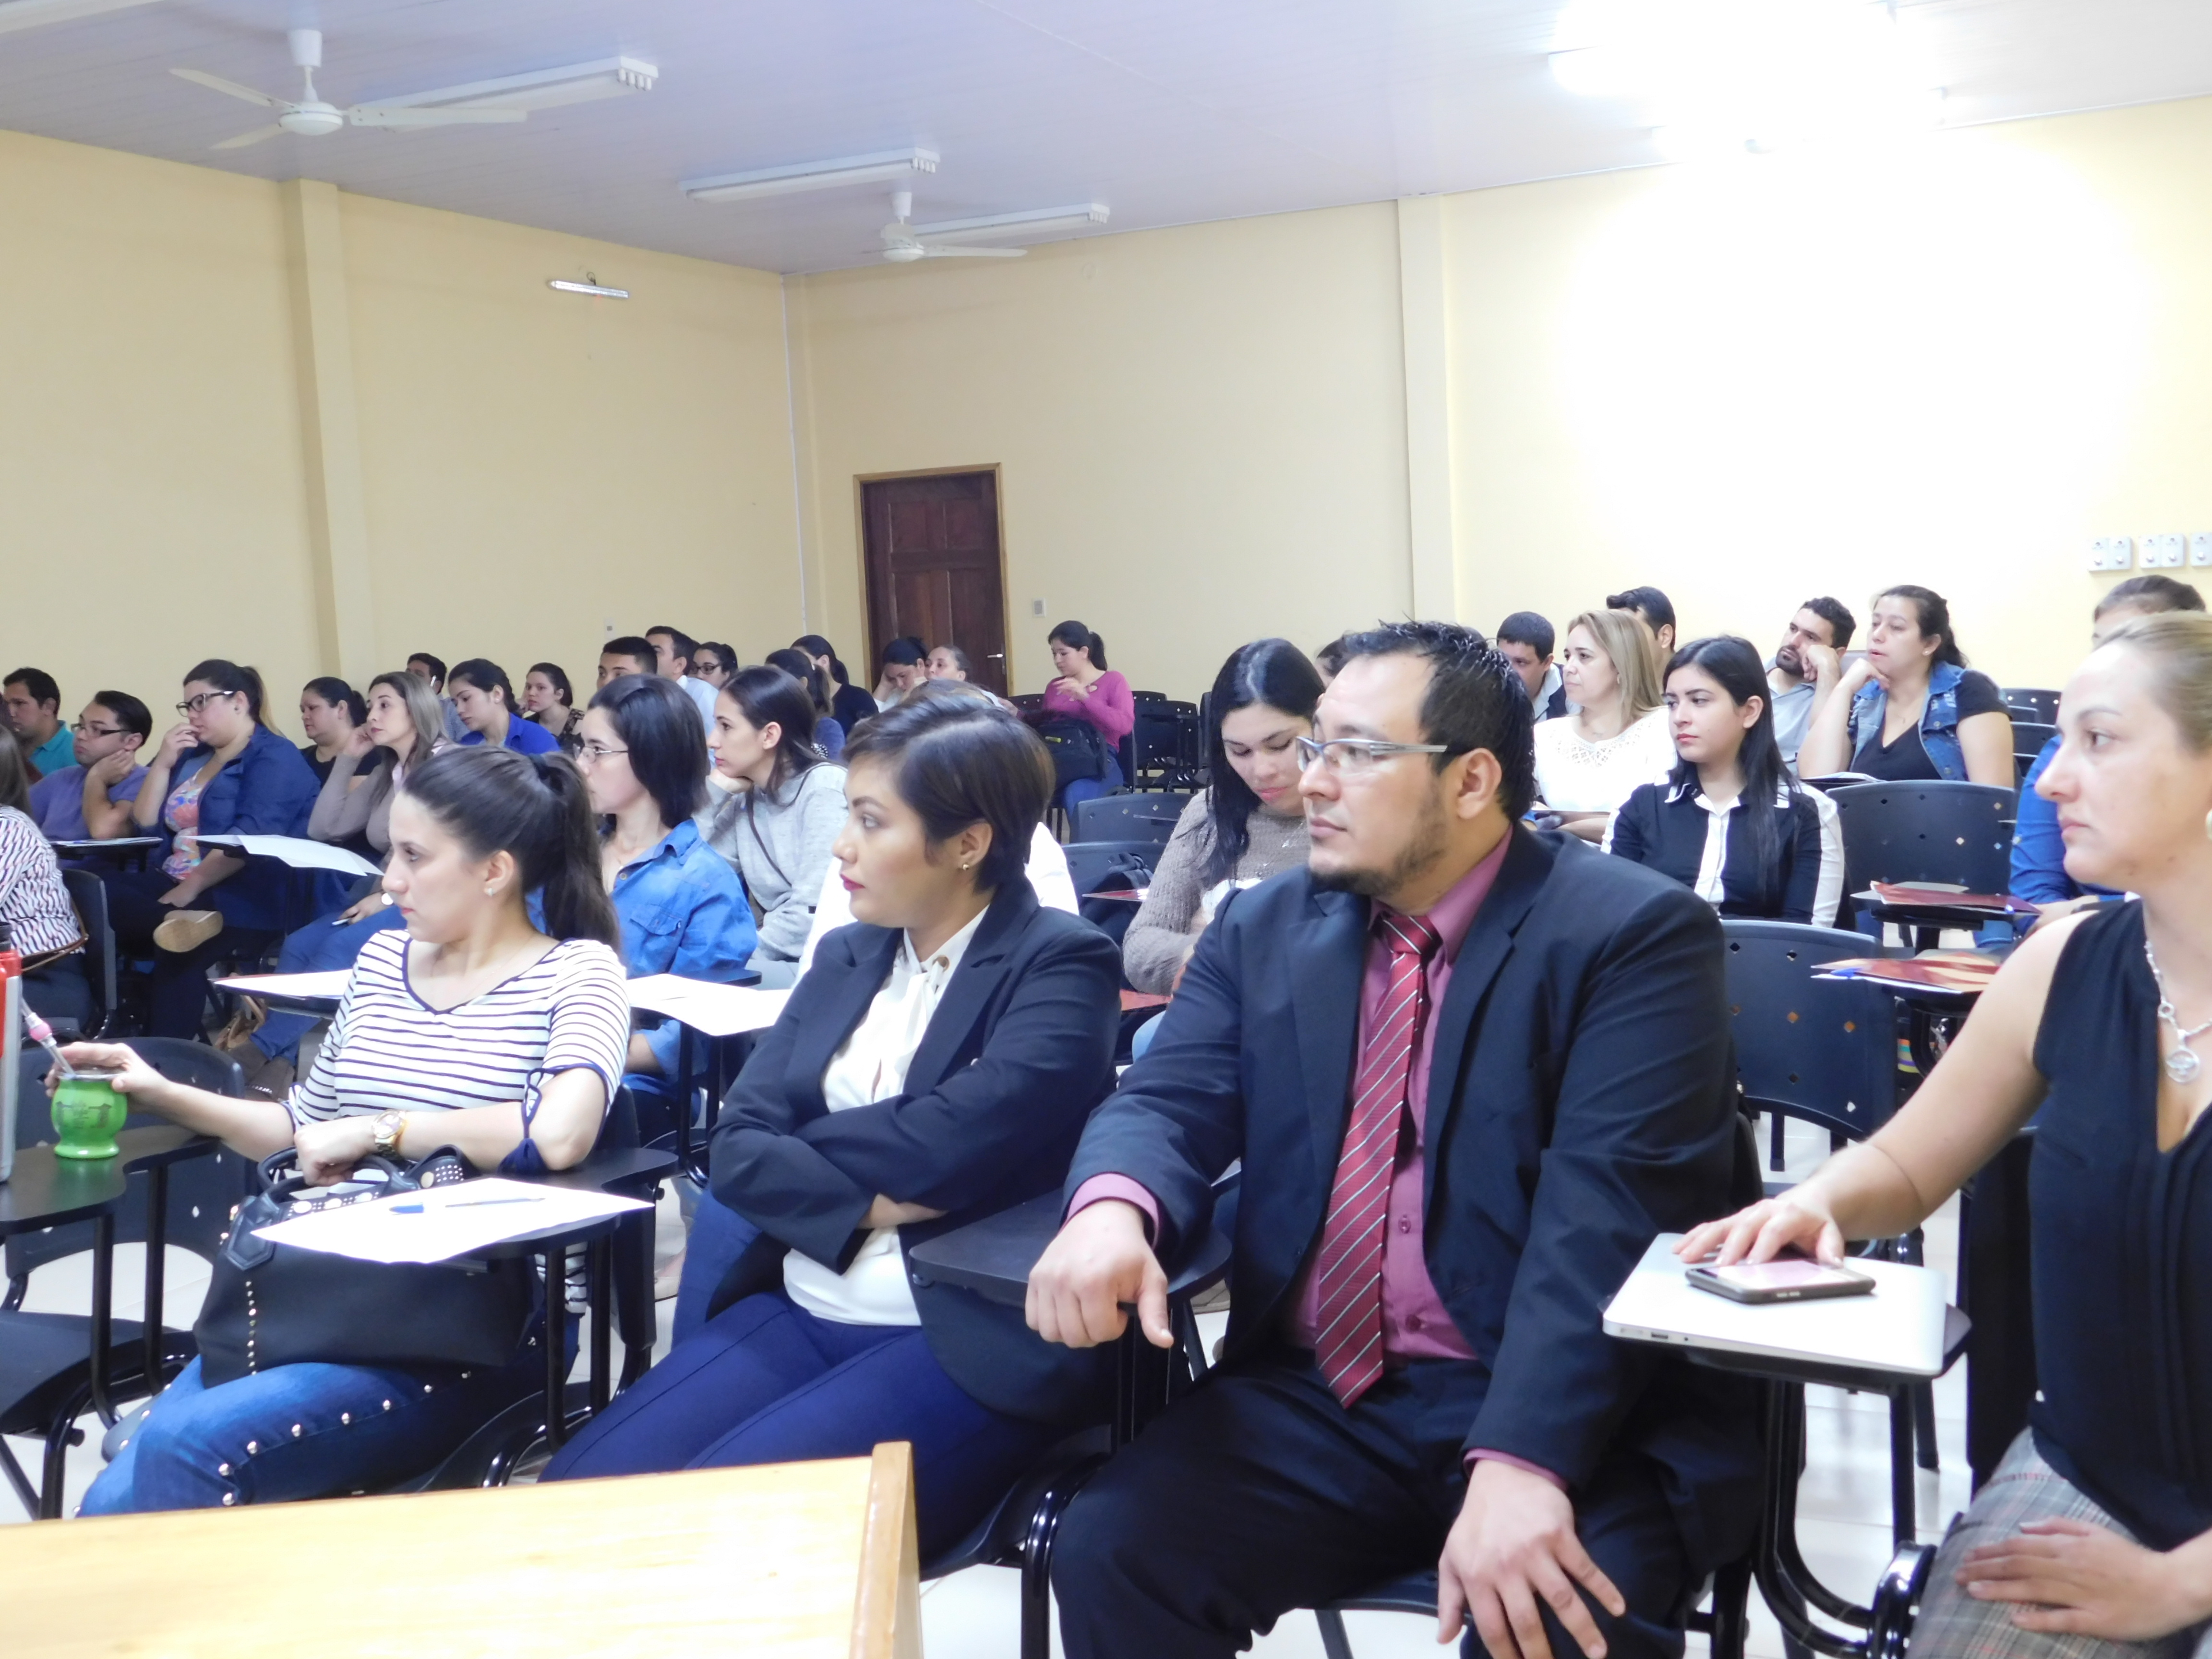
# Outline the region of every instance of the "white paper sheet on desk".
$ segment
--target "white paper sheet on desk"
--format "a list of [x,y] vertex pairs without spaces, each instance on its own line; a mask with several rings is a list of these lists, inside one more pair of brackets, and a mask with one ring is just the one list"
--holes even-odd
[[635,978],[628,982],[629,999],[633,1008],[669,1017],[708,1036],[726,1036],[770,1027],[779,1018],[790,992],[722,985],[665,974]]
[[213,835],[197,837],[202,846],[234,847],[251,855],[272,857],[295,868],[327,869],[349,875],[380,875],[381,866],[347,848],[306,838],[262,835]]
[[[409,1193],[291,1219],[260,1230],[259,1237],[273,1242],[377,1262],[422,1264],[450,1260],[509,1239],[650,1206],[637,1199],[489,1176],[423,1193]],[[420,1214],[398,1211],[398,1204],[422,1204]],[[514,1203],[484,1204],[493,1198],[525,1200]]]
[[342,1000],[350,981],[350,968],[316,972],[233,976],[215,981],[219,987],[248,995],[328,998],[334,1001]]

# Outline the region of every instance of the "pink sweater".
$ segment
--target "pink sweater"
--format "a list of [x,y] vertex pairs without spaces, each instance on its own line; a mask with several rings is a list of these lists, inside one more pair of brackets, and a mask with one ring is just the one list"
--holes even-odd
[[1117,744],[1134,728],[1133,699],[1127,680],[1117,671],[1108,670],[1092,684],[1086,697],[1073,696],[1056,679],[1043,696],[1042,709],[1050,714],[1083,718],[1097,726],[1110,744]]

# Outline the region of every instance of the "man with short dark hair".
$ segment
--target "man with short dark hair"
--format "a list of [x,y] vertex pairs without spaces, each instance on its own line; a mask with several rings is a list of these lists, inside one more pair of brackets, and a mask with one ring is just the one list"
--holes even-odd
[[1604,1651],[1612,1659],[1680,1654],[1683,1612],[1705,1573],[1747,1547],[1758,1508],[1759,1460],[1747,1388],[1603,1334],[1601,1312],[1654,1237],[1727,1210],[1736,1186],[1738,1128],[1719,921],[1686,887],[1521,820],[1534,792],[1532,721],[1524,685],[1477,632],[1448,623],[1405,623],[1358,635],[1318,708],[1300,781],[1313,840],[1308,866],[1230,897],[1200,939],[1151,1048],[1091,1118],[1066,1183],[1066,1221],[1030,1276],[1029,1321],[1045,1338],[1082,1346],[1115,1340],[1132,1304],[1150,1340],[1171,1345],[1162,1266],[1207,1226],[1214,1181],[1241,1158],[1229,1334],[1216,1371],[1094,1475],[1062,1520],[1052,1567],[1069,1658],[1227,1659],[1279,1616],[1437,1564],[1445,1632],[1468,1617],[1498,1659]]
[[659,675],[658,653],[649,639],[642,636],[617,636],[605,641],[600,655],[596,684],[602,688],[615,679],[631,674],[655,677]]
[[1785,763],[1794,770],[1802,743],[1820,706],[1825,703],[1821,665],[1829,667],[1825,684],[1832,689],[1840,678],[1840,657],[1855,633],[1856,619],[1849,610],[1832,597],[1820,596],[1807,600],[1794,615],[1783,640],[1767,665],[1777,742]]
[[1511,614],[1499,625],[1494,638],[1497,648],[1515,670],[1527,690],[1536,720],[1560,717],[1571,712],[1559,668],[1553,660],[1557,635],[1551,623],[1539,613],[1522,610]]
[[654,671],[661,677],[673,680],[699,708],[707,732],[713,732],[716,689],[690,673],[691,660],[700,647],[692,637],[678,629],[663,625],[648,629],[646,637],[656,653]]
[[438,696],[443,718],[445,734],[448,742],[460,744],[468,735],[468,729],[459,716],[454,700],[445,693],[447,667],[444,660],[431,653],[417,653],[408,657],[406,666],[409,672],[425,681]]
[[0,685],[3,693],[6,718],[27,759],[42,776],[63,769],[72,763],[72,740],[59,720],[60,690],[52,676],[35,667],[23,667],[11,672]]
[[1654,586],[1640,586],[1606,597],[1606,606],[1609,610],[1631,611],[1639,617],[1651,630],[1657,647],[1662,668],[1677,648],[1678,631],[1674,611],[1666,593]]
[[50,772],[30,790],[31,816],[43,833],[52,841],[112,840],[134,832],[130,811],[147,769],[135,758],[150,735],[151,713],[138,698],[114,690],[100,690],[84,708],[72,730],[72,764]]

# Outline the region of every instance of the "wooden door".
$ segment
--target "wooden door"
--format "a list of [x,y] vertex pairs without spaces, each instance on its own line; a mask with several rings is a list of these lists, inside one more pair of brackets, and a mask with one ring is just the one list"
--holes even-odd
[[867,668],[854,682],[873,685],[883,648],[900,635],[919,636],[928,647],[948,644],[960,647],[971,660],[973,679],[1002,696],[1008,693],[1006,651],[1006,615],[995,470],[860,479],[865,570],[870,635]]

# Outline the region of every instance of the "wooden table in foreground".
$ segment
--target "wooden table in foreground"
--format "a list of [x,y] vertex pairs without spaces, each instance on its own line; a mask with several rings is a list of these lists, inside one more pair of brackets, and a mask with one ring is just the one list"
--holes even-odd
[[921,1653],[911,1448],[898,1442],[860,1458],[533,1486],[65,1522],[11,1528],[0,1558],[0,1596],[12,1659],[76,1659],[127,1654],[170,1659],[345,1659],[492,1655],[666,1655],[691,1650],[742,1653],[749,1659],[919,1659]]

